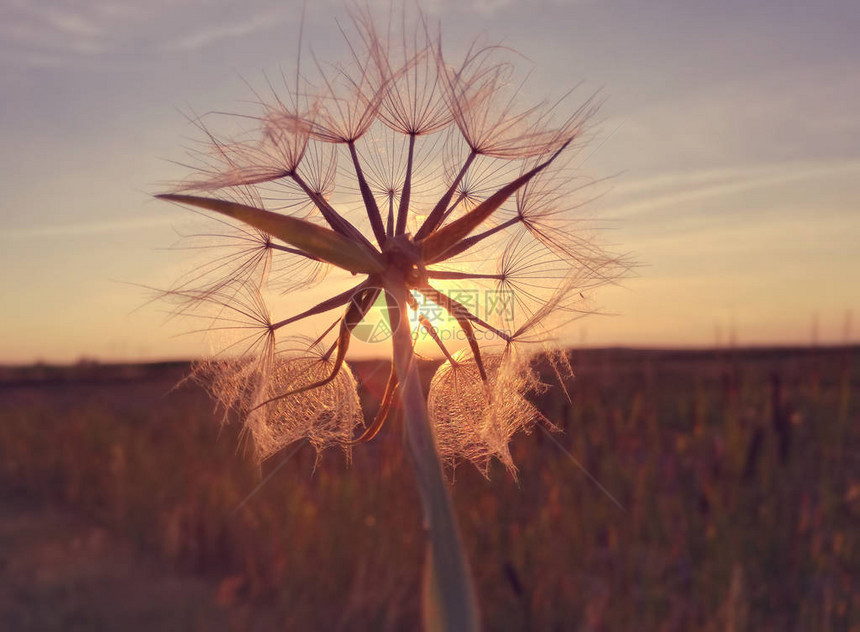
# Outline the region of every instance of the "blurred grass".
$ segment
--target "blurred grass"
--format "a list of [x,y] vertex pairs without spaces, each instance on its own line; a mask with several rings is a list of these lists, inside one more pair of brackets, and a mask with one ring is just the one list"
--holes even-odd
[[[860,429],[855,348],[690,352],[602,350],[576,352],[571,405],[556,387],[541,398],[541,409],[565,432],[553,435],[626,508],[621,512],[541,430],[514,439],[513,454],[521,473],[515,482],[499,466],[488,481],[466,464],[456,470],[454,496],[477,584],[487,630],[860,630]],[[184,365],[92,366],[0,370],[0,482],[9,490],[76,507],[179,568],[218,577],[221,601],[264,604],[275,611],[286,629],[411,629],[417,625],[423,547],[417,493],[404,458],[400,423],[389,423],[375,442],[355,449],[351,465],[333,449],[316,465],[312,447],[302,446],[251,499],[236,510],[263,477],[280,466],[290,447],[257,470],[240,447],[235,424],[221,429],[206,394],[189,382],[171,390],[187,369]],[[374,362],[354,366],[366,385],[365,402],[369,414],[388,371]]]

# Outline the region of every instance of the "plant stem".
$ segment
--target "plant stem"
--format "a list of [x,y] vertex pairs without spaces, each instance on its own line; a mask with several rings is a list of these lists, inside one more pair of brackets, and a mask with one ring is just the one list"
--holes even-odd
[[387,299],[392,328],[393,361],[400,385],[401,400],[404,412],[407,443],[421,498],[427,539],[427,557],[425,563],[423,602],[423,615],[425,630],[464,631],[479,630],[478,609],[470,571],[459,532],[451,498],[443,473],[414,356],[406,300],[408,289],[401,279],[387,279]]

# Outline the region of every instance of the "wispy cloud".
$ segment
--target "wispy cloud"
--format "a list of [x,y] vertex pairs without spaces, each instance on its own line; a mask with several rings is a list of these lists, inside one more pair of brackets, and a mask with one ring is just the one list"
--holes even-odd
[[170,52],[179,51],[191,51],[201,49],[226,39],[242,38],[277,26],[285,21],[287,17],[287,12],[282,10],[275,10],[266,12],[252,17],[244,21],[233,24],[221,24],[213,25],[196,30],[164,44],[162,49]]
[[648,178],[619,185],[615,190],[614,196],[631,197],[640,193],[639,199],[607,208],[606,214],[615,217],[629,217],[662,210],[679,204],[699,201],[761,188],[775,187],[797,181],[860,171],[860,160],[832,163],[777,164],[735,168],[661,174]]
[[70,66],[80,62],[91,63],[94,56],[129,56],[140,59],[166,52],[194,51],[227,40],[247,37],[282,24],[295,10],[294,6],[269,0],[243,5],[213,5],[203,0],[153,0],[147,4],[128,0],[70,0],[61,4],[49,1],[37,3],[12,0],[6,4],[0,4],[0,65],[16,67]]
[[151,217],[110,221],[85,222],[73,224],[60,224],[14,228],[0,233],[0,241],[11,241],[23,238],[54,238],[114,234],[145,229],[170,227],[177,223],[176,215],[162,215]]
[[[31,55],[37,60],[44,60],[47,54],[93,55],[104,51],[106,42],[104,25],[100,24],[84,11],[47,5],[14,3],[0,10],[0,40],[5,57],[12,52],[15,59],[27,61],[28,57],[24,53]],[[42,61],[38,61],[37,65],[42,65]]]
[[57,32],[70,36],[92,38],[100,36],[103,32],[103,29],[87,16],[77,13],[72,13],[52,7],[33,7],[34,13],[42,18],[44,22]]

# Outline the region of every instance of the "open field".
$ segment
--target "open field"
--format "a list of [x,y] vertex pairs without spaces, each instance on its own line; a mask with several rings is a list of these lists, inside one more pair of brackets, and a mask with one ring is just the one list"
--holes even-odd
[[[515,482],[498,466],[487,480],[467,464],[457,469],[454,495],[488,630],[860,630],[860,368],[860,348],[688,351],[588,350],[574,353],[573,404],[552,388],[539,402],[546,415],[565,432],[549,435],[541,430],[514,439],[513,453],[520,475]],[[417,622],[423,542],[416,491],[402,450],[400,424],[390,422],[374,442],[354,449],[351,465],[334,449],[316,466],[312,447],[288,448],[257,469],[238,445],[236,425],[220,428],[209,398],[191,382],[172,389],[187,371],[186,364],[0,368],[0,483],[6,494],[70,511],[103,533],[119,537],[167,573],[198,578],[215,588],[187,587],[192,610],[173,596],[179,629],[209,629],[210,610],[231,609],[259,614],[258,629],[413,629]],[[365,405],[370,413],[387,374],[384,363],[365,362],[353,366],[366,385]],[[0,622],[35,620],[24,611],[45,604],[0,602]],[[623,507],[623,511],[582,472],[556,441],[590,472]],[[141,590],[128,588],[128,617],[140,610]],[[119,589],[103,593],[114,610],[123,600]],[[167,599],[163,590],[150,589],[143,600]],[[150,568],[141,576],[168,581]],[[98,600],[88,593],[87,607],[99,609]],[[248,499],[264,476],[270,480]],[[10,580],[0,562],[0,582]]]

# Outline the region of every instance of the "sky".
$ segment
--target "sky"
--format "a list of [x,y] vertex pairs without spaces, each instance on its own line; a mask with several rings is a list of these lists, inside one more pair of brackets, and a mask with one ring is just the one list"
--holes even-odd
[[[616,286],[602,289],[594,299],[601,313],[576,322],[562,334],[571,345],[700,347],[717,345],[828,344],[860,340],[860,208],[860,37],[860,5],[853,1],[635,2],[631,0],[433,0],[420,4],[427,16],[441,23],[444,41],[462,44],[481,34],[517,49],[530,76],[526,89],[539,99],[575,86],[583,96],[599,91],[603,104],[581,170],[592,179],[608,178],[605,192],[587,206],[607,244],[631,255],[638,265]],[[0,218],[0,363],[189,358],[207,351],[201,336],[185,335],[195,325],[170,314],[146,287],[170,287],[190,254],[170,248],[188,225],[190,215],[151,196],[185,174],[183,149],[196,135],[187,113],[241,109],[252,98],[250,89],[295,63],[302,2],[258,0],[232,3],[203,0],[0,0]],[[304,32],[307,48],[322,59],[340,60],[345,49],[335,20],[349,21],[343,3],[324,1],[307,3]]]

